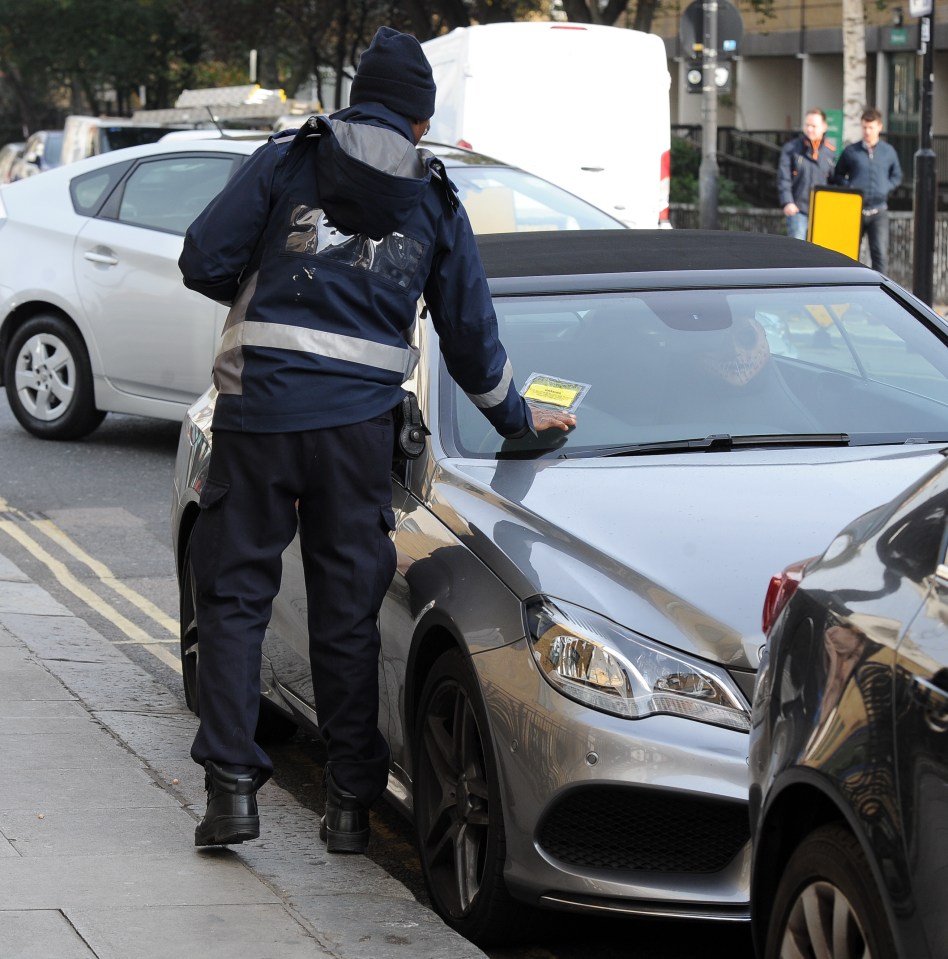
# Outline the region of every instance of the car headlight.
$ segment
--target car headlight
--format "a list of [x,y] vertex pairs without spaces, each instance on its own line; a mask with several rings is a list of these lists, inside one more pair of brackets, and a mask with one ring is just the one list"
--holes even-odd
[[598,615],[563,602],[540,598],[526,607],[533,658],[544,678],[562,694],[592,708],[626,718],[637,719],[656,714],[669,714],[744,731],[750,729],[750,716],[745,700],[725,670],[677,652],[632,633]]

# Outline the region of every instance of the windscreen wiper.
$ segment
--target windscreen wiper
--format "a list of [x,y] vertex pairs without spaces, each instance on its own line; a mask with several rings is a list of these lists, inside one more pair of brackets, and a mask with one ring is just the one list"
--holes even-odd
[[797,433],[793,434],[748,434],[744,435],[714,434],[701,438],[663,441],[563,452],[562,457],[598,456],[603,457],[645,455],[665,453],[714,452],[753,447],[764,448],[772,447],[831,446],[845,447],[850,445],[850,436],[845,433]]

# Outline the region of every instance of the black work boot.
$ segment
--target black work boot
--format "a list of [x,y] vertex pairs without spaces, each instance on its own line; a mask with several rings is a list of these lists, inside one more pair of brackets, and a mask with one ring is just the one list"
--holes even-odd
[[269,772],[258,769],[240,773],[229,772],[219,764],[209,760],[205,762],[205,786],[208,798],[207,810],[204,817],[195,829],[195,846],[234,844],[258,838],[259,834],[259,818],[255,792],[269,779]]
[[328,770],[326,775],[327,791],[325,806],[325,814],[321,820],[319,835],[321,840],[326,842],[327,851],[333,853],[364,853],[369,839],[369,810],[354,795],[338,787]]

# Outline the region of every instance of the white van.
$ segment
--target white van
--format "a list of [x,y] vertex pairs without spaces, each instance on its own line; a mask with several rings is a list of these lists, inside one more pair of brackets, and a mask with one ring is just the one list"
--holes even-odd
[[430,138],[448,144],[458,144],[535,173],[581,197],[633,227],[650,228],[668,224],[670,157],[670,81],[664,44],[658,36],[616,27],[555,22],[518,22],[463,27],[422,44],[437,83],[436,111],[431,123]]
[[71,115],[65,119],[61,155],[62,164],[70,163],[116,149],[156,142],[171,130],[180,130],[181,126],[173,126],[137,123],[126,118]]

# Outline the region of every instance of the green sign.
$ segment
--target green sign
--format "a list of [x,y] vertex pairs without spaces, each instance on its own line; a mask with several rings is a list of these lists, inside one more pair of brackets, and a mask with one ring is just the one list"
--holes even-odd
[[843,109],[835,109],[833,110],[825,110],[828,126],[827,132],[825,136],[826,142],[835,148],[837,156],[841,153],[844,145],[842,140],[843,122]]
[[907,46],[909,41],[908,29],[904,27],[893,27],[890,31],[889,36],[890,44],[893,46]]

